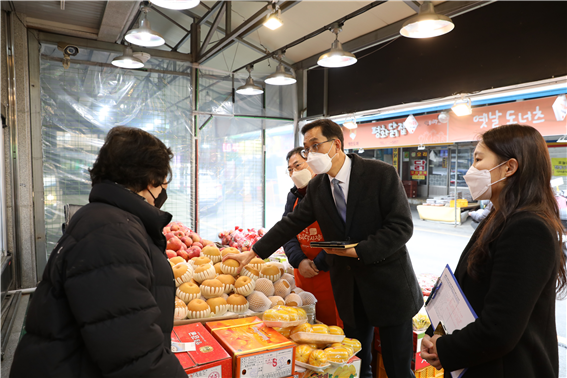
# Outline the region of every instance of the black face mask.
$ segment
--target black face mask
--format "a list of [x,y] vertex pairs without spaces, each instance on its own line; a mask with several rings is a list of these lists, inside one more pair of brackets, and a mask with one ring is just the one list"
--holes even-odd
[[151,191],[149,191],[154,200],[154,206],[159,209],[161,208],[166,201],[167,199],[167,194],[166,189],[162,187],[162,191],[160,193],[157,197],[154,196]]

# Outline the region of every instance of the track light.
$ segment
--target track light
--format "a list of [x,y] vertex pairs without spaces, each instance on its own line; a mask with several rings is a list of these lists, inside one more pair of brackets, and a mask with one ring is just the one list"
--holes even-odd
[[320,56],[318,60],[317,64],[324,67],[334,68],[335,67],[343,67],[352,65],[357,62],[355,55],[349,52],[343,50],[342,45],[338,39],[338,35],[341,30],[340,26],[338,24],[333,27],[332,31],[336,36],[336,40],[332,43],[330,51]]
[[163,8],[177,10],[181,10],[190,9],[195,7],[199,5],[200,0],[152,0],[151,3]]
[[236,89],[236,93],[244,95],[253,95],[262,94],[263,90],[261,86],[255,85],[251,75],[252,69],[253,71],[253,67],[254,66],[250,65],[246,67],[246,68],[249,73],[249,77],[246,79],[246,83],[242,86]]
[[296,83],[297,80],[295,78],[292,74],[286,72],[282,62],[282,54],[278,54],[279,63],[277,67],[275,72],[271,74],[265,79],[265,83],[272,85],[288,85]]
[[147,14],[150,8],[146,6],[142,6],[141,10],[143,13],[139,28],[128,31],[125,36],[126,41],[132,44],[147,47],[155,47],[163,45],[165,42],[164,38],[158,33],[151,29],[149,20],[147,20]]
[[113,65],[121,68],[130,69],[135,69],[144,67],[144,63],[138,58],[133,56],[132,50],[130,46],[126,46],[124,49],[123,55],[116,57],[111,61]]
[[458,116],[463,116],[472,114],[472,107],[470,98],[466,97],[463,96],[463,97],[455,102],[451,109]]
[[450,32],[454,27],[452,20],[448,17],[443,15],[437,14],[431,1],[424,1],[419,10],[419,13],[409,19],[403,24],[400,34],[406,37],[413,38],[427,38],[439,36]]
[[345,122],[344,122],[342,126],[350,130],[356,129],[357,127],[356,119],[353,114],[353,118],[352,119]]
[[281,20],[281,11],[278,5],[276,3],[275,8],[275,10],[271,4],[267,7],[273,11],[267,16],[266,21],[262,24],[266,27],[272,30],[274,30],[282,26],[284,24]]

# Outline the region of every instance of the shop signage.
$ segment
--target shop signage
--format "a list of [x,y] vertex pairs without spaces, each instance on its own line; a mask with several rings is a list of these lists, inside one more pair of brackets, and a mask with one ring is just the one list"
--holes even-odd
[[567,176],[567,158],[551,158],[553,172],[553,176]]
[[418,125],[413,133],[409,133],[404,123],[404,118],[381,121],[365,124],[359,124],[356,133],[351,133],[349,129],[344,129],[345,148],[374,148],[429,144],[439,144],[478,140],[482,133],[492,128],[511,123],[517,123],[530,125],[536,128],[543,136],[556,135],[564,135],[566,130],[566,121],[557,118],[552,107],[558,96],[553,96],[545,98],[500,104],[489,106],[474,108],[472,114],[468,116],[458,117],[450,110],[448,123],[438,122],[438,114],[431,114],[414,117]]
[[426,161],[424,160],[415,160],[414,163],[414,170],[419,171],[425,171],[425,167]]
[[397,171],[398,167],[398,154],[399,150],[396,148],[394,148],[393,151],[393,165],[396,169]]
[[425,180],[427,175],[427,171],[423,170],[424,171],[418,170],[412,170],[411,169],[410,174],[413,180]]

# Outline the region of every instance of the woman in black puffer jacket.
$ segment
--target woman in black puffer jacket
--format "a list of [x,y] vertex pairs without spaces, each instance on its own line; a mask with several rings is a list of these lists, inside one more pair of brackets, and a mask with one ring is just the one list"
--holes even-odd
[[167,178],[171,176],[170,161],[174,154],[159,139],[140,129],[116,126],[110,131],[90,173],[93,185],[88,204],[76,213],[52,253],[30,305],[26,323],[26,333],[17,347],[10,373],[11,377],[187,377],[171,349],[171,334],[173,326],[175,288],[172,271],[165,255],[166,240],[161,231],[171,219],[171,214],[159,210],[166,198]]

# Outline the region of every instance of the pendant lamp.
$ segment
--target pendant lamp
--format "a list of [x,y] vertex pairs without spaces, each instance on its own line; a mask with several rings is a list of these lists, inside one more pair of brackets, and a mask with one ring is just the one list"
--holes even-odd
[[450,32],[454,27],[452,20],[448,17],[443,15],[437,14],[431,1],[424,1],[419,10],[419,13],[406,21],[403,25],[400,34],[409,38],[427,38],[439,36]]
[[338,39],[338,34],[340,33],[341,29],[337,24],[332,31],[336,36],[336,40],[332,43],[330,51],[320,56],[317,62],[317,64],[321,66],[330,68],[341,67],[349,66],[355,64],[357,60],[354,54],[343,50],[341,42]]
[[123,55],[115,58],[111,61],[113,65],[121,68],[130,69],[135,69],[144,67],[144,63],[138,58],[133,56],[132,50],[130,46],[126,46],[124,49]]
[[163,8],[177,10],[181,10],[190,9],[195,7],[199,5],[200,0],[152,0],[151,3]]
[[253,67],[254,66],[250,65],[246,67],[246,68],[249,73],[249,77],[246,80],[245,85],[241,86],[236,89],[236,93],[244,95],[256,95],[261,94],[264,92],[263,88],[255,84],[252,78],[251,73],[253,69]]
[[142,18],[140,22],[139,28],[128,31],[125,36],[126,41],[132,44],[147,47],[155,47],[163,45],[165,42],[164,38],[158,33],[151,29],[149,20],[147,20],[147,14],[150,8],[146,6],[142,6],[141,10],[143,13]]
[[277,67],[275,72],[271,74],[265,79],[265,83],[272,85],[288,85],[293,84],[297,81],[293,75],[294,74],[287,73],[282,62],[283,54],[278,54],[278,59],[279,63]]

